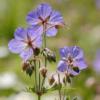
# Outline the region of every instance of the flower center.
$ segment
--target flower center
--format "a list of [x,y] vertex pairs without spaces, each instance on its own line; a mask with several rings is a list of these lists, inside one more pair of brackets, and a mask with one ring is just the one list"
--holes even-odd
[[68,63],[68,66],[73,67],[73,58],[70,56],[69,55],[67,59],[66,60],[67,65]]
[[27,35],[27,41],[26,42],[29,48],[30,46],[32,49],[33,45],[32,43],[33,41],[29,35]]
[[43,19],[40,15],[39,18],[41,21],[41,23],[38,23],[43,25],[46,24],[47,24],[47,23],[50,18],[50,16],[49,16],[45,19]]
[[31,47],[32,47],[32,41],[30,39],[28,42],[28,46]]

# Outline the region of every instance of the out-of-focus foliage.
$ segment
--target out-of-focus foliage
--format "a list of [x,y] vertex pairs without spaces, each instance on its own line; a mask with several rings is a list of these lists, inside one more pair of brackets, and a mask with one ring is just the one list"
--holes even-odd
[[[76,88],[76,90],[69,92],[67,93],[69,94],[71,93],[72,96],[78,96],[83,99],[81,100],[99,100],[100,98],[98,99],[94,99],[99,95],[100,95],[100,85],[99,76],[100,74],[95,72],[93,68],[93,63],[97,49],[99,49],[100,47],[100,0],[0,0],[0,55],[2,54],[3,55],[4,53],[4,56],[0,56],[0,83],[2,82],[1,80],[2,75],[7,72],[12,72],[16,74],[18,83],[17,82],[15,83],[19,85],[16,88],[16,85],[8,88],[1,88],[0,86],[0,100],[4,100],[1,98],[6,98],[6,96],[10,97],[13,94],[19,93],[20,91],[24,91],[28,90],[24,88],[27,88],[25,87],[32,86],[34,80],[26,75],[22,70],[22,62],[20,58],[16,55],[9,53],[8,49],[7,48],[8,42],[12,37],[13,39],[13,34],[16,28],[20,26],[28,27],[27,26],[26,19],[26,15],[39,4],[43,2],[45,2],[50,3],[53,8],[61,12],[66,24],[65,28],[59,30],[59,31],[56,37],[52,38],[48,38],[47,43],[48,41],[48,46],[58,54],[58,49],[66,45],[71,46],[75,45],[79,46],[83,49],[85,53],[85,57],[88,65],[88,69],[82,72],[82,73],[73,79],[72,83],[72,87]],[[49,63],[48,67],[51,71],[55,69],[56,69],[56,64],[55,64],[50,65]],[[59,60],[59,55],[57,55],[57,60]],[[6,50],[2,49],[2,47],[7,49]],[[8,78],[6,79],[11,79],[9,78]],[[2,79],[5,82],[4,80]]]

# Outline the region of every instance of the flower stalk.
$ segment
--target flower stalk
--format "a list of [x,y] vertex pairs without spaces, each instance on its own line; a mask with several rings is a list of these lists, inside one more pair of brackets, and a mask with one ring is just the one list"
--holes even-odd
[[60,76],[58,72],[58,77],[59,87],[58,92],[59,90],[59,99],[61,100],[61,88],[60,77]]
[[[23,71],[24,71],[31,77],[34,71],[34,77],[35,83],[33,88],[32,88],[34,93],[36,93],[38,97],[38,100],[41,100],[41,97],[42,95],[50,90],[55,91],[53,90],[57,90],[59,93],[59,100],[63,99],[62,98],[62,85],[63,85],[61,81],[60,73],[57,73],[57,80],[56,80],[55,75],[51,77],[51,78],[48,83],[51,87],[50,89],[46,88],[44,83],[45,83],[46,78],[48,78],[47,73],[47,62],[56,62],[56,57],[54,52],[47,48],[47,40],[46,36],[51,37],[55,36],[57,32],[59,27],[64,25],[63,17],[61,15],[58,11],[53,10],[51,6],[49,4],[43,3],[42,3],[33,11],[29,12],[29,13],[27,16],[27,22],[29,25],[26,29],[19,27],[21,28],[17,28],[14,34],[14,38],[9,42],[8,46],[10,51],[14,53],[19,54],[23,61],[25,62],[23,66]],[[76,46],[72,46],[70,47],[64,46],[66,47],[60,48],[60,54],[61,58],[57,66],[57,68],[55,72],[59,72],[57,71],[64,73],[66,72],[66,76],[64,81],[66,87],[67,82],[71,83],[70,82],[70,78],[71,76],[75,76],[79,74],[79,72],[87,67],[86,63],[85,63],[83,51],[80,47]],[[40,66],[42,65],[42,60],[44,65],[45,66]],[[43,57],[39,58],[40,54]],[[35,57],[34,58],[34,59],[31,58]],[[40,68],[44,67],[43,68],[43,69]],[[57,82],[59,83],[57,84],[56,82]],[[41,51],[43,52],[40,52]],[[40,59],[37,59],[38,58]],[[44,59],[41,59],[42,58]]]

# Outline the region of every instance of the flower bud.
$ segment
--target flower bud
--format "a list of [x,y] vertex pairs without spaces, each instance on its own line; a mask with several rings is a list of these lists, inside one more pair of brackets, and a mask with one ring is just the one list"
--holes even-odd
[[79,68],[77,67],[73,67],[73,70],[78,73],[80,72]]
[[65,76],[64,76],[63,81],[66,85],[67,81],[69,83],[71,83],[71,78],[70,73],[65,72]]
[[45,48],[42,53],[43,53],[43,54],[47,59],[49,62],[56,62],[56,58],[55,53],[50,50],[51,49]]
[[49,79],[49,85],[53,85],[54,81],[55,83],[55,77],[54,79],[53,74]]
[[27,71],[25,70],[30,66],[28,62],[24,62],[22,65],[22,66],[23,71]]
[[29,66],[26,70],[26,75],[27,73],[30,77],[32,75],[34,70],[34,66],[30,65],[32,66]]
[[40,74],[45,78],[47,73],[47,69],[45,67],[41,67],[43,68],[40,68]]
[[54,53],[53,52],[50,54],[48,54],[47,58],[49,62],[53,62],[51,61],[56,62],[56,57]]
[[68,83],[66,82],[71,83],[71,78],[68,76],[63,78],[63,83],[65,84]]
[[40,51],[40,49],[39,48],[35,48],[34,50],[34,54],[35,56],[39,55]]

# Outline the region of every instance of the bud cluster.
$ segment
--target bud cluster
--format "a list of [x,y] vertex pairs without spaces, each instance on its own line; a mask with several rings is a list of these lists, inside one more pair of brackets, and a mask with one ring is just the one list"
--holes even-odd
[[28,74],[30,77],[33,73],[34,69],[34,65],[32,65],[28,62],[24,62],[22,66],[23,71],[25,71],[27,75]]

